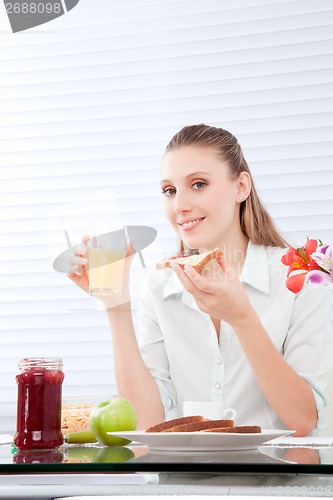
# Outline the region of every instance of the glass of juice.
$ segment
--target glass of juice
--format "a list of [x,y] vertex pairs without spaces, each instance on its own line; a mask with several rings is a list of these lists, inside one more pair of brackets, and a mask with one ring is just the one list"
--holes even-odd
[[119,227],[115,228],[109,228],[108,232],[101,232],[100,228],[93,228],[93,235],[88,242],[89,250],[89,293],[96,296],[108,296],[110,292],[114,293],[121,294],[123,289],[123,282],[125,266],[125,261],[127,253],[128,237],[126,227]]
[[61,358],[26,358],[19,361],[19,371],[16,377],[16,381],[18,386],[17,409],[16,432],[14,438],[14,444],[17,449],[51,449],[59,447],[63,444],[63,436],[61,430],[61,416],[62,384],[64,377],[62,369],[63,364]]

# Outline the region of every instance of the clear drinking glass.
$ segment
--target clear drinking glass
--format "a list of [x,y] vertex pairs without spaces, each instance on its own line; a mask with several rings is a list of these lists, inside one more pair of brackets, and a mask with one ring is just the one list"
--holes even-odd
[[108,231],[101,234],[101,229],[97,228],[93,229],[93,234],[88,243],[89,251],[89,293],[95,296],[108,296],[110,292],[114,293],[121,294],[123,290],[123,283],[128,242],[128,237],[126,227],[116,227],[108,228]]

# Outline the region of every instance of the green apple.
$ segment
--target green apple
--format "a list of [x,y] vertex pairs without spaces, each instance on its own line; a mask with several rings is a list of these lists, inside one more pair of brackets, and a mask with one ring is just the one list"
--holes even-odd
[[100,447],[94,446],[76,446],[72,447],[67,447],[66,450],[66,456],[69,460],[71,462],[79,461],[86,462],[92,462],[100,450]]
[[93,462],[106,463],[116,463],[125,462],[134,458],[135,458],[134,452],[129,448],[122,446],[114,446],[110,447],[104,447],[99,449],[98,453],[94,456]]
[[65,442],[69,444],[81,444],[90,443],[94,443],[98,442],[94,434],[91,430],[87,430],[85,431],[81,431],[69,432],[69,433],[65,435]]
[[94,407],[90,414],[90,428],[98,440],[105,445],[110,446],[123,446],[132,442],[129,440],[109,435],[108,432],[125,431],[135,430],[137,426],[137,415],[134,406],[127,399],[121,398],[115,398],[110,400],[104,401]]

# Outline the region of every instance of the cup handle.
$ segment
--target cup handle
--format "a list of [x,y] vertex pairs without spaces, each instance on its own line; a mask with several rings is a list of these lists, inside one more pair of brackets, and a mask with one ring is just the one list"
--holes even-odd
[[232,408],[228,408],[224,410],[224,418],[227,419],[234,420],[236,415],[236,410]]

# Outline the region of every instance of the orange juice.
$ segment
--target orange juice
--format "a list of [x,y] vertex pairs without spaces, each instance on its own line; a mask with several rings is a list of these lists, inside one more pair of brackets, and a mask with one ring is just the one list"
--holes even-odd
[[124,251],[105,248],[100,248],[96,249],[90,249],[89,256],[89,283],[90,293],[93,295],[106,295],[111,292],[122,293],[123,280],[125,264],[125,256]]

